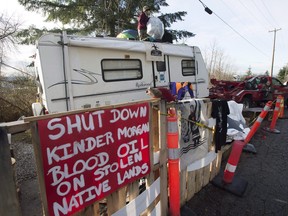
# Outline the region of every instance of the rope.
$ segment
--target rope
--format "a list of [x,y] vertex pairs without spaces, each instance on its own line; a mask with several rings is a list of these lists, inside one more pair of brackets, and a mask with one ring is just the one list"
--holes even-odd
[[[186,118],[180,117],[177,115],[176,115],[178,119],[182,119],[187,121],[190,122],[194,123],[195,124],[200,127],[202,127],[208,129],[212,131],[214,131],[214,128],[212,128],[204,124],[191,120],[190,120]],[[172,115],[164,113],[160,113],[160,115],[168,116],[172,117]]]
[[[208,129],[214,132],[215,130],[215,129],[208,126],[204,124],[191,120],[186,118],[180,117],[177,115],[176,115],[178,119],[182,119],[195,124],[200,127]],[[252,126],[256,120],[257,120],[258,116],[256,117],[249,123],[248,127]],[[168,116],[172,117],[172,115],[164,113],[160,113],[160,115]],[[272,105],[275,104],[276,104],[277,99],[276,98],[273,102],[272,100]],[[152,108],[158,110],[160,110],[155,107]]]

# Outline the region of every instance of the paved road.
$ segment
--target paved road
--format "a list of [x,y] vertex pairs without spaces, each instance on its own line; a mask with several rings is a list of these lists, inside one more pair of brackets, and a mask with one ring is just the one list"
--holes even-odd
[[[234,179],[243,179],[247,181],[248,185],[243,196],[237,196],[210,183],[194,196],[186,205],[195,215],[202,216],[236,216],[246,215],[249,216],[288,216],[288,119],[279,119],[276,124],[276,129],[280,130],[281,134],[274,134],[261,130],[265,126],[270,126],[270,122],[266,120],[262,122],[261,128],[256,132],[250,143],[254,145],[257,151],[257,154],[242,152],[240,160],[235,173]],[[220,174],[223,174],[223,170],[228,160],[223,160]],[[288,116],[288,110],[286,110],[285,116]]]

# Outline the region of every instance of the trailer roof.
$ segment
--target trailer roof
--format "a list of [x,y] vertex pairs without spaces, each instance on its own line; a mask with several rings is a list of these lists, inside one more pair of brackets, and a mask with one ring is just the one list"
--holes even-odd
[[[68,46],[89,47],[110,49],[113,50],[119,50],[137,52],[145,52],[151,49],[152,46],[156,45],[158,49],[160,49],[165,55],[169,55],[189,57],[194,56],[193,49],[196,49],[197,52],[201,52],[198,47],[192,47],[187,45],[177,44],[164,43],[143,41],[129,40],[117,38],[107,37],[97,37],[77,36],[67,35],[67,43],[65,42]],[[46,34],[41,37],[38,41],[37,45],[40,46],[55,45],[60,46],[61,44],[60,39],[62,35],[60,34]]]

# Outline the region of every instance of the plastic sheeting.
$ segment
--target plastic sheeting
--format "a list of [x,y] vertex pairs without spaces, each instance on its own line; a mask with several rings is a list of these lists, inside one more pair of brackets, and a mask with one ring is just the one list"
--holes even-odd
[[147,25],[147,34],[157,40],[163,39],[162,38],[164,34],[164,26],[162,22],[159,18],[155,17],[150,17],[148,22]]
[[242,114],[243,106],[243,104],[239,104],[234,101],[228,101],[228,104],[230,112],[227,119],[227,131],[228,141],[229,139],[236,140],[244,140],[248,134],[250,130],[250,129],[246,124],[246,122]]

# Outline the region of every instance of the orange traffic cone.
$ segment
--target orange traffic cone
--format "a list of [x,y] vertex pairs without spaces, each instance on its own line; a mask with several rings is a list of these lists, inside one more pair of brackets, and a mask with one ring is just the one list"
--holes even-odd
[[268,101],[260,114],[257,119],[254,123],[249,132],[244,141],[246,145],[249,142],[256,132],[263,120],[266,116],[272,105],[272,101]]
[[284,118],[284,98],[281,94],[279,97],[280,97],[280,106],[279,115],[279,119]]
[[280,108],[280,104],[281,100],[280,96],[278,96],[276,102],[275,109],[274,107],[273,117],[271,122],[270,127],[263,127],[262,129],[269,132],[279,134],[280,132],[279,130],[275,129],[276,122],[278,118]]

